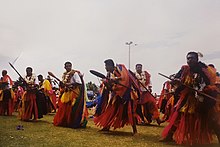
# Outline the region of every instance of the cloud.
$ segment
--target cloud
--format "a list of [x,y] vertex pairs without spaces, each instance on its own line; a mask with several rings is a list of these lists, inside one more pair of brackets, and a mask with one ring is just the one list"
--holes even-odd
[[176,33],[175,33],[168,38],[171,39],[180,39],[184,37],[185,35],[186,37],[187,32],[178,32]]
[[185,32],[174,32],[176,33],[171,33],[173,34],[166,36],[168,35],[163,35],[163,38],[161,35],[160,38],[158,40],[154,40],[148,43],[143,44],[143,47],[148,48],[154,49],[161,48],[170,48],[176,46],[180,44],[179,41],[185,36],[186,36],[187,33]]
[[157,40],[159,41],[154,41],[141,45],[145,48],[157,49],[158,47],[158,49],[161,48],[168,48],[173,47],[178,45],[180,43],[177,41],[163,40]]
[[11,58],[8,56],[0,55],[0,63],[7,61],[9,61]]
[[209,60],[220,59],[220,51],[215,51],[211,53],[209,53],[204,55],[204,60]]

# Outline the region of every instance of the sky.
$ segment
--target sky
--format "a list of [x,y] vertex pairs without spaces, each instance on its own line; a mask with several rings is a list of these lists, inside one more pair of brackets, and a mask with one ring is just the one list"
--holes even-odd
[[119,64],[125,64],[129,69],[129,46],[125,43],[132,41],[130,48],[130,68],[133,72],[137,63],[143,64],[143,70],[147,70],[151,75],[151,80],[153,88],[153,92],[160,93],[163,84],[167,79],[157,74],[161,73],[168,75],[178,72],[182,65],[186,64],[186,56],[187,52],[192,51],[201,52],[204,57],[199,59],[207,64],[213,63],[219,72],[220,70],[220,0],[18,0],[0,0],[0,70],[6,69],[11,77],[15,80],[19,77],[14,70],[9,66],[8,62],[11,62],[21,75],[25,75],[25,68],[31,65],[36,75],[42,74],[46,78],[48,70],[52,72],[58,77],[61,78],[64,68],[65,61],[71,61],[74,69],[80,70],[84,75],[85,83],[91,81],[99,85],[99,79],[88,71],[92,69],[106,74],[103,61],[110,58]]

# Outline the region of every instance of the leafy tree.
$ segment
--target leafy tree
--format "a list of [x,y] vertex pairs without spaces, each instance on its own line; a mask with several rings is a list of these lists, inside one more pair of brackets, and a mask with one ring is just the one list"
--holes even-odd
[[98,91],[98,86],[94,83],[92,83],[91,81],[87,83],[86,86],[87,90],[93,91],[95,93],[99,92]]

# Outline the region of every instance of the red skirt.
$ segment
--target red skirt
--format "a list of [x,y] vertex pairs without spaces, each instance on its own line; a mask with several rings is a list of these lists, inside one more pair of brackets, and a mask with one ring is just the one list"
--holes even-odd
[[[125,126],[126,125],[133,125],[132,112],[132,105],[131,101],[124,101],[120,98],[118,98],[114,97],[114,98],[112,98],[105,110],[101,115],[97,116],[94,118],[94,122],[96,125],[104,128],[109,127],[113,127],[114,129],[119,128],[121,128]],[[113,99],[115,99],[115,102],[113,103],[112,104]]]
[[156,101],[154,97],[148,92],[144,92],[141,97],[141,99],[139,103],[140,104],[144,105],[144,113],[148,113],[151,114],[153,119],[155,119],[159,118],[160,112],[159,114],[157,103],[156,105]]
[[71,102],[65,103],[61,103],[60,101],[59,106],[59,107],[58,111],[55,116],[53,122],[55,126],[59,126],[70,127],[72,123],[71,118],[72,105]]
[[27,121],[28,120],[32,119],[32,113],[34,116],[34,120],[37,120],[38,116],[38,110],[36,100],[36,94],[31,92],[26,92],[24,95],[22,102],[22,109],[21,120]]

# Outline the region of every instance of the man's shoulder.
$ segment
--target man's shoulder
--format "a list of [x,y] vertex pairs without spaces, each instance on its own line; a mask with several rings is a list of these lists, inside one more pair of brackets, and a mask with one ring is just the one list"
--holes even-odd
[[189,65],[182,65],[181,69],[182,68],[189,68]]
[[182,71],[189,70],[190,69],[189,65],[182,65],[181,69]]
[[150,73],[149,72],[145,70],[146,71],[141,72],[143,73],[147,76],[150,76]]
[[116,66],[115,66],[118,71],[122,71],[127,70],[127,69],[124,64],[116,64]]

